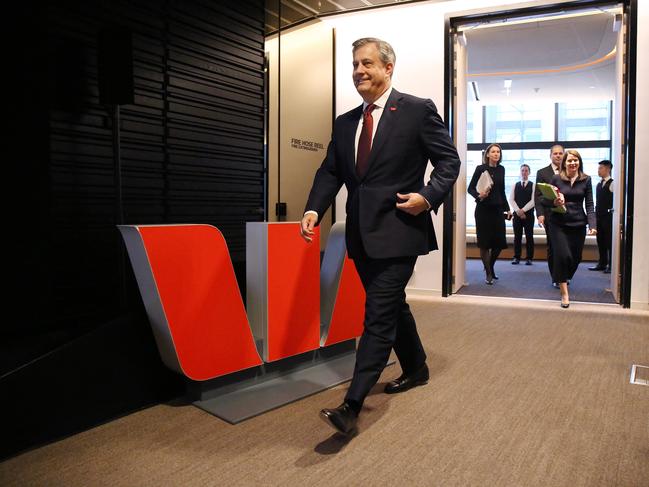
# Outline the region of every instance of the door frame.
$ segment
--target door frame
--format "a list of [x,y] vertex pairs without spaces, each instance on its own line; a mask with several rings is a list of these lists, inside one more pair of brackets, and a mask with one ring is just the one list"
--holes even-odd
[[[620,235],[620,271],[621,277],[620,304],[625,308],[630,308],[631,302],[632,254],[635,176],[636,70],[637,36],[637,0],[604,1],[600,0],[577,0],[572,2],[560,3],[550,3],[537,6],[507,9],[486,13],[463,15],[448,15],[445,19],[444,49],[445,53],[444,89],[445,107],[445,121],[450,134],[454,133],[457,116],[454,112],[453,95],[455,91],[454,74],[456,67],[453,52],[454,37],[458,25],[465,22],[487,21],[518,16],[546,14],[560,10],[576,10],[614,4],[623,4],[623,14],[627,17],[626,48],[624,54],[627,60],[625,71],[627,81],[624,95],[626,110],[622,141],[623,151],[625,155],[625,165],[621,183],[625,191],[622,201],[619,235]],[[455,185],[444,203],[444,222],[442,250],[442,296],[447,297],[452,294],[453,284],[453,243],[455,222],[454,220],[456,189]]]

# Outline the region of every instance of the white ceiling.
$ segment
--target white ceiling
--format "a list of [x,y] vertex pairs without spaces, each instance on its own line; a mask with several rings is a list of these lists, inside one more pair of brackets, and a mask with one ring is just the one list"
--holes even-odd
[[[477,81],[481,104],[560,101],[587,99],[613,99],[615,91],[615,56],[604,58],[615,49],[617,34],[613,29],[614,14],[610,12],[598,12],[592,14],[508,24],[504,23],[497,26],[465,28],[467,43],[469,81]],[[509,96],[504,87],[504,79],[512,79]],[[469,86],[468,99],[473,100],[471,87]]]

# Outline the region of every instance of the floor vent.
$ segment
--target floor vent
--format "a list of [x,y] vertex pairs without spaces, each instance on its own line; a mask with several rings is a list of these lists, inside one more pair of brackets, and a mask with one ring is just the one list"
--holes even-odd
[[646,366],[633,364],[631,370],[630,383],[632,384],[649,386],[649,366]]

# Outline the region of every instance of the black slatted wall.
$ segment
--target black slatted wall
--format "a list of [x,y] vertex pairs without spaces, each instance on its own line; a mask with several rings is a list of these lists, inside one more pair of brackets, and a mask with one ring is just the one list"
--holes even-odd
[[[2,32],[11,55],[5,61],[4,78],[13,85],[6,95],[10,156],[5,158],[9,176],[3,181],[8,197],[5,241],[13,245],[5,259],[11,298],[0,328],[0,394],[4,406],[1,420],[0,458],[182,393],[182,381],[161,364],[116,224],[205,223],[218,227],[224,234],[240,276],[244,271],[245,223],[264,219],[264,4],[262,0],[215,1],[205,0],[64,0],[53,2],[22,0]],[[114,37],[126,32],[132,40],[133,102],[119,107],[119,132],[115,132],[116,107],[100,103],[98,49],[106,31]],[[121,163],[120,179],[115,175],[117,144]]]
[[262,2],[188,1],[141,1],[115,1],[51,2],[48,12],[50,72],[54,81],[54,102],[49,119],[51,197],[51,298],[57,310],[57,319],[66,321],[113,311],[120,302],[121,283],[115,194],[113,124],[112,107],[99,104],[97,69],[97,35],[103,29],[116,24],[132,31],[134,86],[134,103],[120,106],[120,132],[124,223],[207,223],[217,226],[224,234],[235,261],[244,259],[245,222],[263,220],[264,181],[263,140],[264,135],[263,10]]

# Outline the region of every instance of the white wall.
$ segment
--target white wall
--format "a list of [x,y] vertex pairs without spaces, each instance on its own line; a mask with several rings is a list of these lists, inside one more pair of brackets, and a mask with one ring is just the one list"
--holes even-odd
[[[336,110],[339,115],[359,105],[361,101],[351,81],[351,43],[358,38],[368,36],[383,38],[393,45],[397,57],[393,85],[399,90],[419,96],[430,98],[436,103],[440,114],[444,114],[445,18],[480,13],[539,5],[561,3],[555,0],[525,2],[502,0],[497,1],[475,0],[455,0],[447,2],[411,4],[329,17],[322,19],[336,28]],[[647,211],[640,210],[649,208],[649,192],[636,190],[635,201],[632,299],[634,307],[649,307],[649,223]],[[424,289],[436,295],[441,292],[442,259],[441,250],[418,260],[416,271],[408,289]],[[638,135],[649,132],[649,97],[638,89],[637,122],[636,131]],[[638,137],[636,149],[636,182],[649,181],[649,165],[644,165],[640,154],[649,154],[649,140]],[[649,84],[649,51],[638,48],[638,88]],[[649,24],[649,1],[639,0],[639,29]],[[433,220],[441,248],[443,223],[440,212]],[[344,206],[345,196],[343,192],[337,199],[337,220],[344,218]],[[649,27],[638,36],[638,46],[649,45]]]
[[[275,202],[280,200],[287,204],[286,221],[301,221],[314,175],[325,156],[332,129],[333,77],[333,32],[331,27],[321,22],[316,21],[282,32],[280,38],[276,35],[266,39],[265,49],[269,56],[269,82],[270,86],[269,109],[268,159],[269,197],[269,221],[278,221],[275,211]],[[331,219],[325,214],[320,230],[320,241],[323,248],[329,233]],[[281,51],[281,68],[278,60],[278,51]],[[278,179],[282,193],[278,195]],[[281,120],[277,118],[278,108]]]

